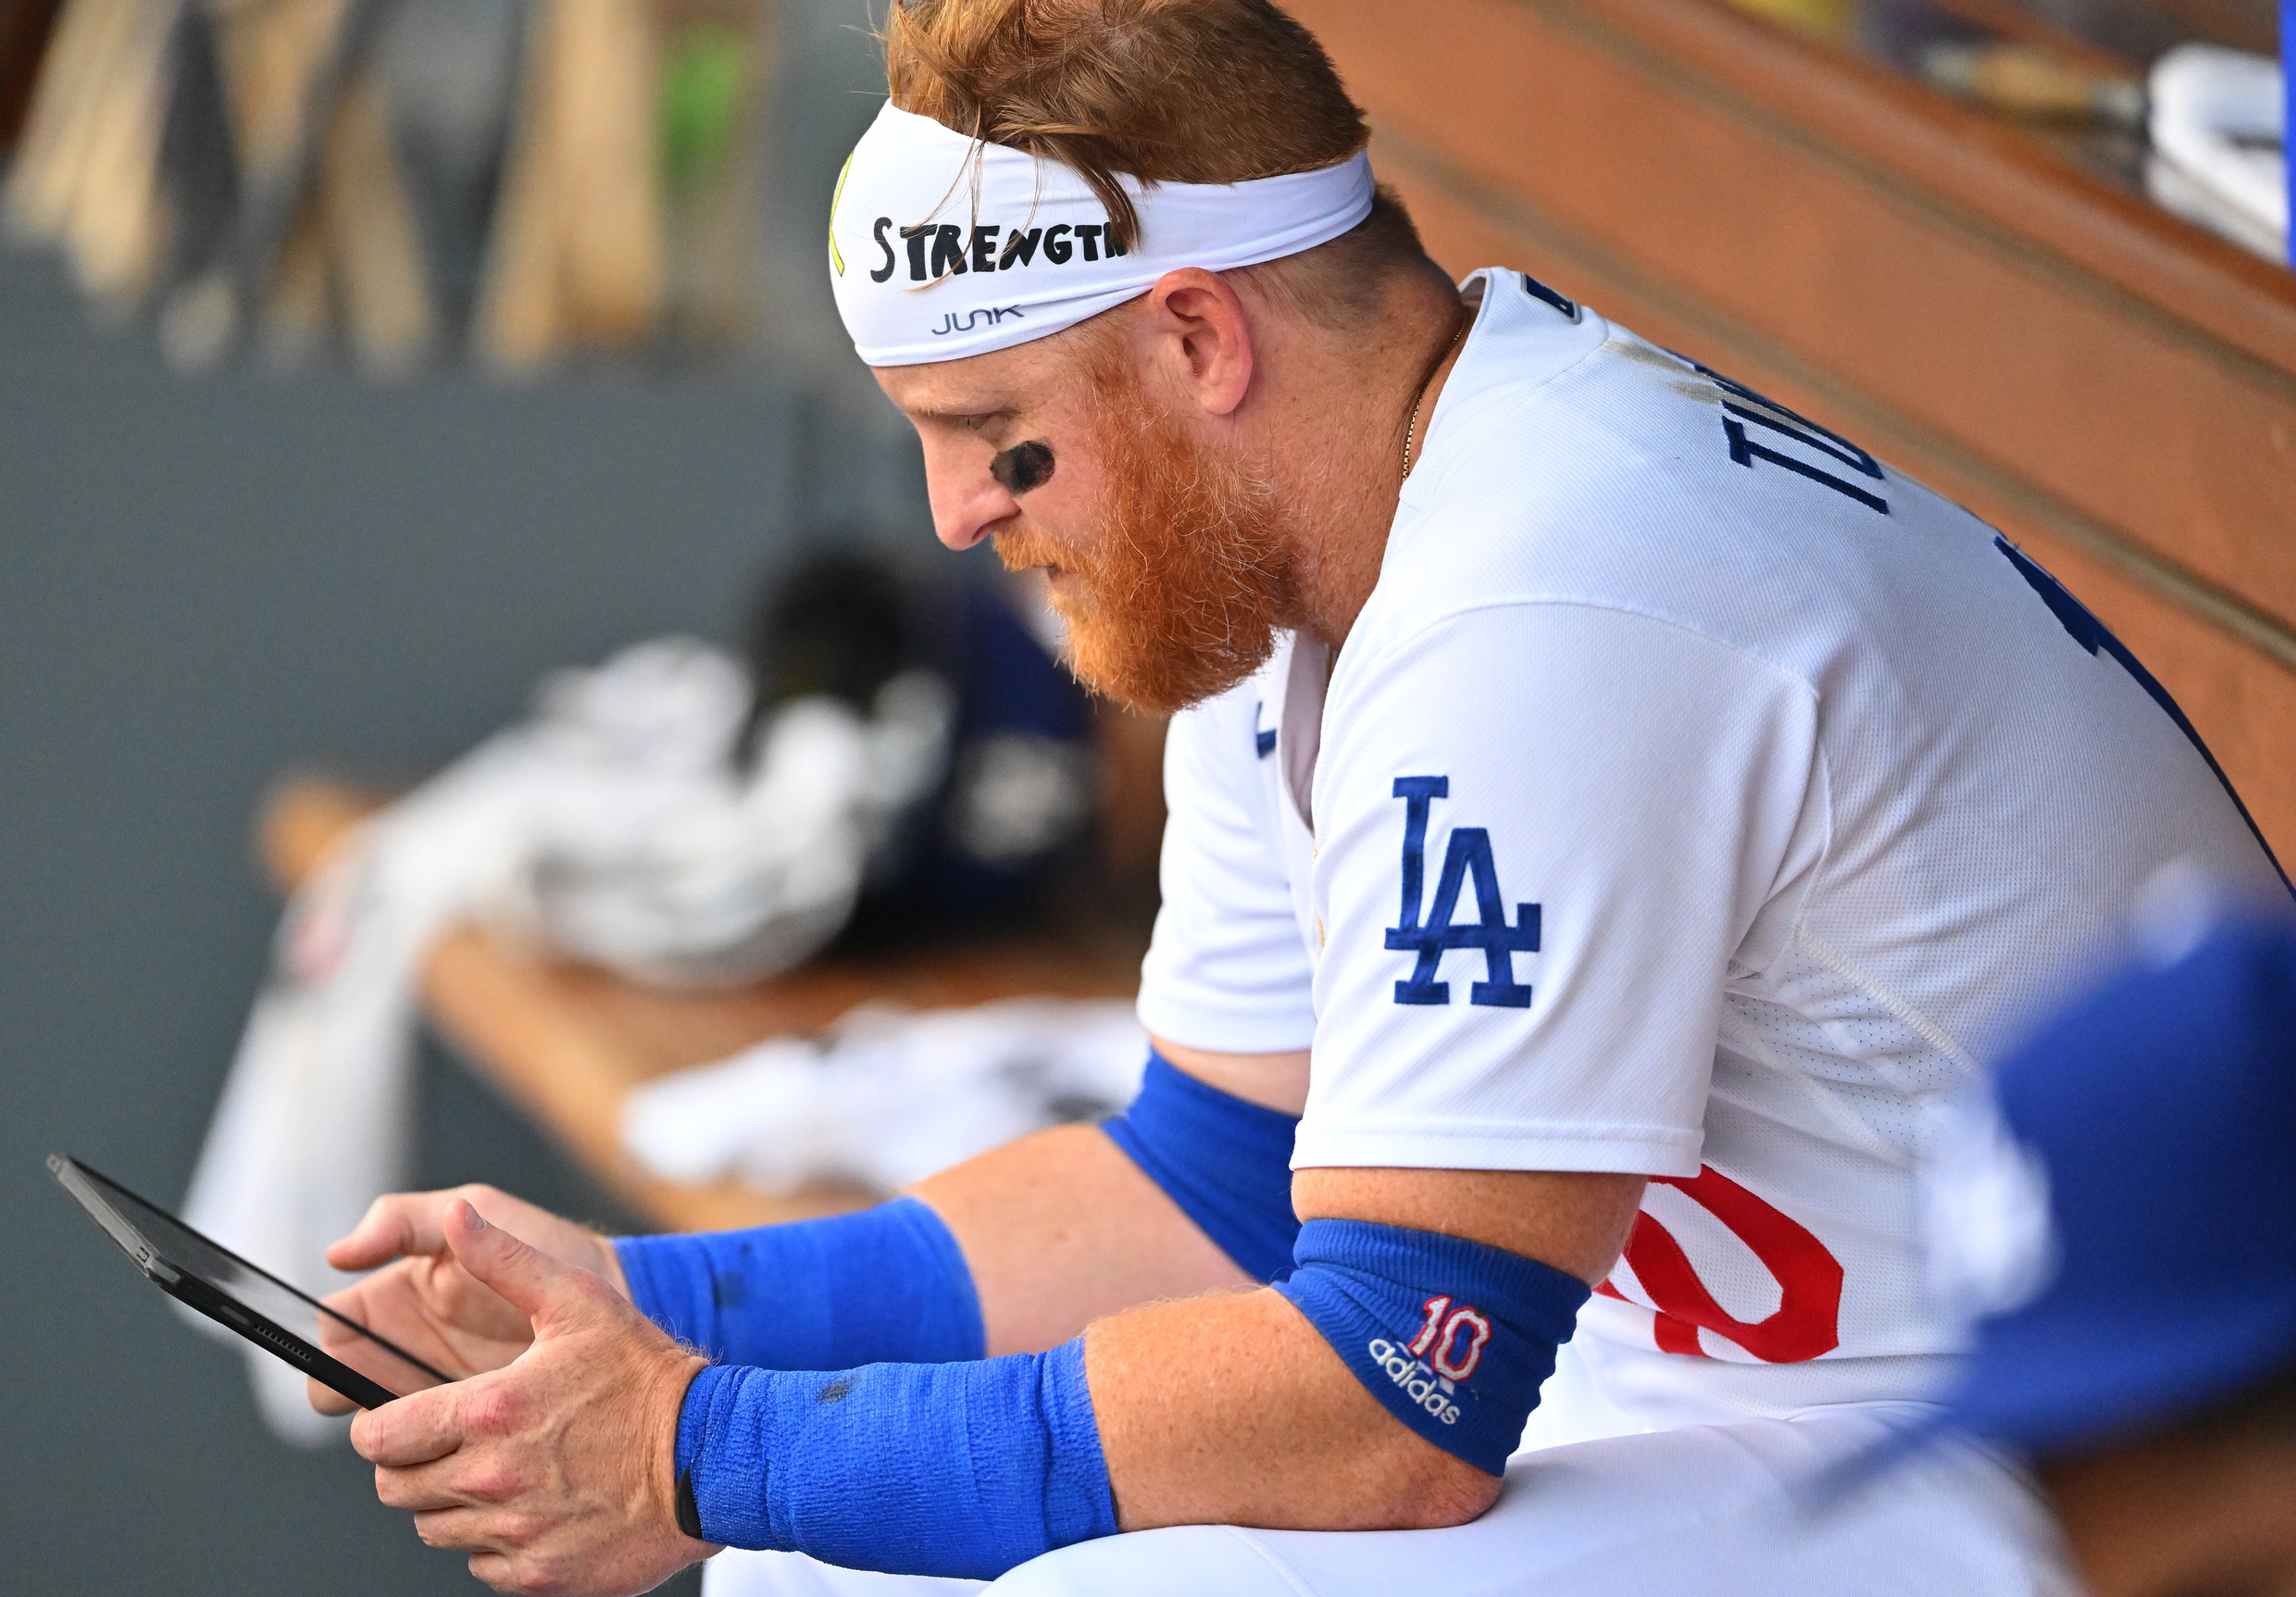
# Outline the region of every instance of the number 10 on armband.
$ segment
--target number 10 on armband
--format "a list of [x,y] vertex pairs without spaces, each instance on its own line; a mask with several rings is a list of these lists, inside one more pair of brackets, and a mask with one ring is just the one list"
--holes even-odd
[[1455,1305],[1448,1293],[1429,1297],[1423,1305],[1423,1325],[1407,1348],[1414,1356],[1425,1360],[1437,1374],[1454,1382],[1468,1379],[1478,1366],[1493,1330],[1490,1319],[1471,1305]]

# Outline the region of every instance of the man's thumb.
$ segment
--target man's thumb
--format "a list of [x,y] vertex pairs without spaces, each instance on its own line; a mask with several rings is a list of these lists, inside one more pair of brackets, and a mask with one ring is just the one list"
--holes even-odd
[[457,1200],[449,1206],[443,1230],[449,1248],[467,1272],[530,1316],[538,1333],[587,1297],[578,1272],[498,1227],[491,1224],[466,1200]]

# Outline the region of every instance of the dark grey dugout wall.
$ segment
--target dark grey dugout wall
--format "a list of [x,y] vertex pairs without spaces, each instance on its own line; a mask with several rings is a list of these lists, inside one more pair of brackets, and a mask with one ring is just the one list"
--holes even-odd
[[[0,1591],[27,1597],[447,1593],[477,1591],[457,1558],[421,1548],[405,1519],[373,1503],[368,1468],[345,1450],[303,1454],[275,1443],[254,1419],[236,1354],[192,1334],[49,1181],[41,1156],[68,1150],[166,1201],[179,1196],[260,970],[276,905],[249,860],[248,828],[265,784],[284,767],[318,758],[418,770],[451,757],[518,712],[537,674],[666,630],[730,638],[755,576],[813,529],[857,530],[929,555],[915,453],[818,318],[834,314],[818,274],[828,190],[849,137],[875,110],[863,10],[826,1],[790,6],[767,254],[777,321],[761,359],[718,373],[581,378],[522,391],[445,375],[394,388],[242,371],[187,381],[163,368],[147,331],[97,334],[54,262],[0,252]],[[490,1179],[604,1219],[605,1202],[485,1092],[433,1055],[423,1072],[422,1177]]]

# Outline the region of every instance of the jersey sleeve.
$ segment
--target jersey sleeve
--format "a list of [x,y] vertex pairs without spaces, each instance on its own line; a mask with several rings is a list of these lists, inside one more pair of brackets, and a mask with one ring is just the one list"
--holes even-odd
[[1261,773],[1257,680],[1172,717],[1164,762],[1167,814],[1160,866],[1162,902],[1143,970],[1137,1012],[1146,1030],[1173,1043],[1217,1052],[1279,1052],[1309,1048],[1316,1032],[1312,971],[1273,814],[1269,785]]
[[1766,904],[1801,894],[1822,841],[1823,792],[1814,690],[1773,665],[1682,626],[1629,612],[1575,604],[1525,603],[1455,614],[1365,660],[1341,663],[1316,776],[1315,911],[1324,942],[1316,984],[1319,1027],[1294,1166],[1586,1170],[1695,1176],[1724,992],[1734,960]]

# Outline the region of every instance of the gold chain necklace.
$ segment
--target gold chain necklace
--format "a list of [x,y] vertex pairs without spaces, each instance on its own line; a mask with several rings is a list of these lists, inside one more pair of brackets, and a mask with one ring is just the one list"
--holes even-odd
[[1472,318],[1463,316],[1458,326],[1445,348],[1422,382],[1416,397],[1404,442],[1402,462],[1404,478],[1407,479],[1413,468],[1413,454],[1417,424],[1428,391],[1436,376],[1460,346],[1472,324]]

